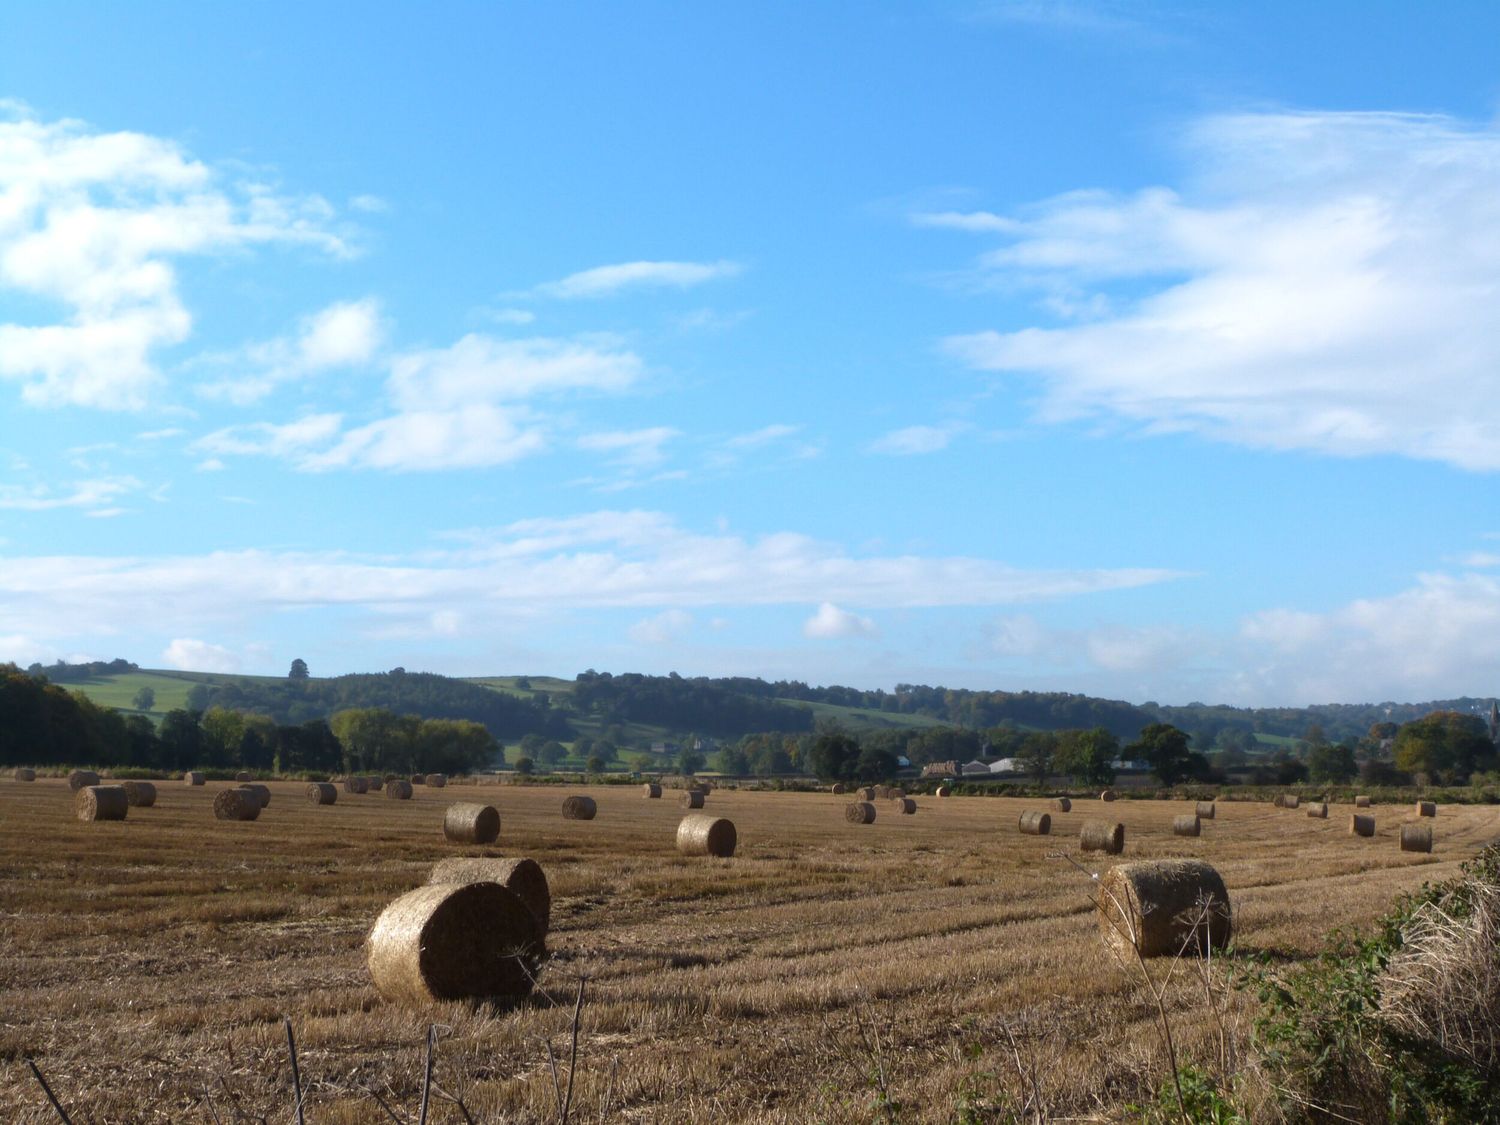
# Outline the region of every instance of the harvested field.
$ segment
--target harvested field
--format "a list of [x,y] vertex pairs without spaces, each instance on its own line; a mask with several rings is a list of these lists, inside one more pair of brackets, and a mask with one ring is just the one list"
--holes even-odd
[[[587,976],[573,1111],[579,1120],[777,1122],[878,1120],[869,1031],[878,1027],[879,1061],[902,1121],[954,1121],[956,1089],[989,1106],[1025,1098],[1007,1034],[1034,1058],[1048,1115],[1098,1119],[1099,1107],[1149,1099],[1164,1073],[1148,991],[1101,946],[1088,878],[1047,853],[1065,849],[1093,872],[1138,859],[1201,857],[1221,872],[1235,907],[1235,940],[1245,949],[1291,959],[1317,950],[1329,928],[1362,924],[1385,912],[1395,894],[1447,876],[1500,832],[1494,808],[1443,806],[1431,854],[1401,852],[1395,838],[1411,807],[1377,809],[1375,840],[1349,835],[1347,824],[1284,814],[1263,803],[1220,802],[1212,834],[1186,839],[1170,833],[1182,802],[1116,801],[1109,814],[1127,826],[1124,856],[1077,855],[1082,813],[1051,812],[1053,836],[1022,836],[1011,826],[1037,800],[955,797],[851,831],[835,794],[716,791],[713,806],[739,829],[735,857],[708,863],[676,854],[677,807],[626,787],[589,787],[601,815],[587,831],[559,816],[556,789],[501,786],[484,791],[506,824],[503,853],[540,862],[552,890],[550,961],[534,994],[515,1011],[483,1013],[453,1002],[412,1009],[383,1001],[366,972],[363,940],[386,904],[426,882],[432,863],[453,853],[440,831],[450,794],[419,787],[411,800],[309,804],[304,783],[270,782],[275,797],[254,825],[214,822],[211,787],[159,786],[155,809],[120,822],[79,823],[65,780],[0,785],[0,1120],[55,1121],[22,1060],[33,1055],[75,1121],[207,1122],[206,1088],[219,1115],[289,1119],[283,1014],[295,1025],[309,1121],[349,1125],[385,1118],[361,1087],[370,1086],[414,1120],[428,1023],[444,1024],[435,1077],[482,1121],[551,1122],[558,1114],[545,1045],[550,1040],[564,1074],[578,976]],[[1213,1050],[1200,990],[1187,973],[1169,994],[1181,1050],[1191,1059]],[[430,1121],[461,1121],[457,1107],[436,1099]]]

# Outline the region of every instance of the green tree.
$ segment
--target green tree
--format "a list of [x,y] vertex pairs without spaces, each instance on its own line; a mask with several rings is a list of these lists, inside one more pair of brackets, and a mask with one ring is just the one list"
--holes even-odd
[[677,767],[680,773],[686,776],[692,776],[706,765],[706,756],[699,750],[689,744],[683,746],[677,757]]
[[841,732],[830,731],[822,734],[816,739],[809,750],[806,765],[809,771],[825,781],[839,780],[848,781],[857,779],[861,746],[855,739]]
[[555,740],[545,740],[536,753],[536,760],[549,768],[554,767],[564,760],[566,756],[566,748],[560,743]]
[[1358,775],[1358,769],[1353,748],[1344,744],[1329,743],[1325,741],[1320,744],[1314,744],[1310,751],[1307,763],[1309,777],[1314,782],[1342,783],[1352,780]]
[[1090,785],[1107,785],[1113,782],[1115,775],[1114,763],[1119,755],[1119,741],[1106,727],[1101,726],[1080,731],[1065,743],[1064,752],[1058,755],[1056,768],[1069,774],[1082,783]]
[[724,745],[716,754],[715,759],[716,767],[720,773],[735,776],[746,774],[750,772],[750,765],[746,750],[742,749],[739,744]]
[[292,680],[303,681],[308,680],[310,677],[308,666],[304,660],[300,658],[296,658],[291,663],[288,675],[288,679]]
[[135,694],[132,701],[135,710],[145,712],[150,711],[154,708],[156,697],[154,689],[148,685],[140,688]]
[[591,755],[587,758],[585,766],[586,770],[589,774],[598,775],[603,773],[606,767],[605,761],[597,755]]
[[1194,773],[1196,754],[1190,749],[1187,735],[1170,723],[1152,723],[1143,728],[1138,739],[1125,748],[1125,754],[1131,758],[1145,760],[1164,785],[1173,785]]
[[1448,784],[1465,782],[1474,771],[1494,768],[1496,757],[1495,746],[1490,742],[1486,724],[1478,716],[1452,711],[1438,711],[1402,726],[1396,734],[1394,747],[1395,765],[1406,772],[1426,774],[1429,779]]
[[523,755],[518,757],[515,763],[515,772],[522,776],[530,776],[534,771],[534,763],[531,757]]
[[1057,736],[1051,732],[1031,732],[1023,738],[1017,757],[1023,771],[1040,785],[1044,783],[1053,770],[1053,764],[1058,746]]

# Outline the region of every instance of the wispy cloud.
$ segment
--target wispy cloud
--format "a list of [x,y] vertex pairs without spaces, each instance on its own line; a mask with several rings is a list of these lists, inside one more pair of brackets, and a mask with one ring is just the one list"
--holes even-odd
[[626,289],[651,288],[667,288],[686,289],[714,280],[736,276],[743,269],[737,262],[722,260],[709,263],[677,261],[639,261],[600,266],[575,273],[559,280],[538,285],[533,291],[536,295],[565,300],[612,296]]
[[339,368],[357,367],[371,362],[385,335],[378,301],[372,298],[336,303],[305,319],[296,335],[253,344],[237,354],[202,356],[193,364],[219,370],[230,369],[234,371],[198,385],[196,389],[201,396],[244,406],[262,399],[281,385]]
[[143,489],[142,482],[133,477],[110,477],[74,482],[60,490],[46,483],[27,486],[0,484],[0,510],[41,511],[68,508],[92,509],[91,514],[119,514],[122,510],[115,505],[119,498]]
[[693,615],[683,610],[671,609],[637,622],[628,629],[629,639],[638,644],[656,646],[671,644],[683,638],[691,629],[694,623]]
[[671,427],[661,426],[629,431],[614,431],[580,435],[576,443],[580,449],[607,455],[612,464],[635,470],[652,467],[661,463],[665,458],[664,446],[670,441],[680,436],[680,431]]
[[963,428],[955,425],[938,426],[916,425],[899,429],[886,434],[870,444],[869,450],[874,453],[909,456],[938,452],[948,447],[954,436]]

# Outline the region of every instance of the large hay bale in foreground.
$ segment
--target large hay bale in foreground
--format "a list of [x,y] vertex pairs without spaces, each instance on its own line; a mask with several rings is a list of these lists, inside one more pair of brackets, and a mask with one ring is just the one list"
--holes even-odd
[[662,786],[657,783],[645,783],[642,788],[642,793],[643,799],[660,799],[663,793]]
[[328,782],[315,782],[308,785],[306,791],[306,795],[309,802],[316,805],[332,805],[336,803],[338,790],[336,786]]
[[1354,799],[1354,805],[1358,808],[1366,808],[1371,807],[1372,803],[1371,797],[1367,795],[1357,795]]
[[21,782],[34,782],[36,778],[35,770],[30,768],[22,767],[16,769],[14,775],[15,780]]
[[369,782],[367,778],[362,776],[346,776],[343,781],[344,792],[352,794],[367,794],[369,787]]
[[1400,834],[1400,850],[1404,851],[1430,853],[1432,849],[1433,837],[1432,826],[1428,824],[1416,823],[1410,823],[1401,825]]
[[389,903],[376,922],[366,942],[367,964],[376,987],[388,1001],[419,1004],[458,1000],[520,1000],[529,994],[546,948],[538,919],[516,893],[493,881],[458,884],[432,884],[412,891]]
[[518,895],[536,917],[544,937],[550,926],[550,888],[542,868],[531,858],[501,859],[497,858],[454,857],[436,862],[429,875],[428,884],[458,884],[480,882],[496,882]]
[[249,771],[240,771],[235,774],[234,780],[238,783],[254,782],[254,774]]
[[1328,813],[1328,806],[1326,802],[1309,802],[1306,808],[1306,815],[1310,818],[1327,819]]
[[1195,803],[1195,814],[1198,818],[1206,820],[1213,820],[1216,816],[1216,805],[1214,801],[1201,801]]
[[437,788],[445,787],[448,783],[448,779],[447,775],[440,773],[429,773],[425,779],[425,784],[430,787]]
[[1351,814],[1350,823],[1350,834],[1363,837],[1371,837],[1375,834],[1376,824],[1375,817],[1371,814]]
[[1052,800],[1051,806],[1054,811],[1066,813],[1071,811],[1072,805],[1071,799],[1067,797],[1057,797]]
[[1080,848],[1085,851],[1102,851],[1108,854],[1119,854],[1123,851],[1125,828],[1123,824],[1094,820],[1088,820],[1082,826],[1080,832]]
[[68,786],[75,793],[86,787],[99,786],[101,779],[98,772],[75,769],[68,776]]
[[1201,833],[1201,820],[1197,814],[1184,814],[1173,817],[1172,833],[1177,836],[1188,837],[1198,837]]
[[873,801],[877,796],[875,787],[866,786],[859,789],[857,794],[863,802],[868,802]]
[[1232,925],[1229,896],[1221,876],[1212,866],[1196,858],[1119,864],[1101,876],[1097,905],[1101,936],[1119,955],[1133,957],[1136,950],[1145,958],[1183,952],[1203,953],[1223,949],[1231,939]]
[[387,782],[384,790],[387,799],[402,800],[411,800],[414,791],[412,783],[402,779],[395,779]]
[[267,785],[259,783],[250,783],[237,786],[241,790],[251,793],[259,802],[262,809],[268,807],[271,800],[271,791]]
[[128,804],[132,807],[153,807],[157,798],[157,791],[155,785],[149,781],[128,780],[121,783],[121,787],[125,792]]
[[1116,800],[1117,795],[1113,789],[1107,789],[1101,792],[1099,799],[1104,802],[1112,802]]
[[597,813],[597,805],[593,798],[586,796],[570,796],[563,801],[562,808],[562,815],[564,819],[577,820],[593,820]]
[[202,786],[206,784],[206,775],[201,771],[186,771],[183,776],[184,785],[189,786]]
[[254,793],[242,788],[221,790],[215,797],[213,806],[215,817],[222,820],[252,821],[258,818],[261,810],[259,799]]
[[1020,814],[1018,822],[1019,833],[1031,835],[1049,835],[1051,827],[1051,817],[1049,813],[1037,811],[1025,811]]
[[684,792],[679,801],[680,807],[687,809],[700,809],[704,807],[705,800],[705,796],[703,792],[696,790],[690,790]]
[[1431,818],[1437,816],[1437,806],[1435,802],[1425,801],[1418,801],[1416,804],[1416,814],[1420,817],[1426,817]]
[[865,801],[849,803],[845,808],[845,818],[847,822],[861,825],[874,823],[876,816],[876,809],[872,802]]
[[456,803],[449,806],[445,813],[443,827],[445,838],[451,842],[469,844],[490,844],[498,838],[501,823],[498,811],[492,806],[474,803]]
[[737,843],[737,834],[734,824],[726,818],[699,814],[684,817],[679,826],[676,836],[676,846],[680,854],[692,856],[732,857]]
[[916,801],[912,798],[903,796],[901,797],[892,799],[891,804],[893,811],[899,814],[906,815],[913,815],[917,810],[917,806]]
[[85,822],[126,819],[129,803],[125,788],[117,785],[94,785],[80,788],[75,795],[75,813],[78,819]]

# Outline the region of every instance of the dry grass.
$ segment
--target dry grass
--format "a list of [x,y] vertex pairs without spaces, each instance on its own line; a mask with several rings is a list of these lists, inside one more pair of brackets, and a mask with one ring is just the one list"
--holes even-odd
[[[764,1122],[872,1121],[881,1089],[905,1121],[953,1121],[959,1095],[984,1108],[1041,1106],[1049,1116],[1107,1118],[1156,1087],[1164,1074],[1150,994],[1104,950],[1097,934],[1089,881],[1046,853],[1075,845],[1083,815],[1053,813],[1053,838],[1020,836],[1013,828],[1027,801],[956,797],[858,828],[839,815],[847,799],[829,794],[717,791],[713,807],[739,828],[735,857],[708,864],[675,853],[678,810],[625,787],[589,789],[601,812],[596,822],[562,821],[555,789],[483,787],[507,825],[502,849],[472,847],[468,855],[532,856],[544,867],[553,894],[551,962],[521,1008],[496,1014],[447,1003],[420,1010],[385,1003],[366,974],[361,945],[379,912],[454,850],[441,833],[447,793],[419,788],[412,800],[309,805],[300,783],[271,783],[276,797],[257,822],[214,822],[211,789],[160,786],[157,804],[117,823],[78,823],[65,781],[3,782],[0,797],[0,1121],[54,1121],[22,1059],[33,1055],[77,1121],[207,1122],[206,1089],[220,1114],[290,1119],[283,1015],[295,1024],[309,1119],[333,1125],[382,1119],[364,1088],[414,1109],[428,1022],[446,1025],[436,1078],[482,1121],[548,1122],[558,1110],[546,1045],[558,1054],[563,1081],[576,980],[587,977],[573,1120]],[[1380,810],[1374,840],[1348,836],[1346,825],[1284,815],[1265,805],[1225,803],[1199,839],[1170,835],[1180,803],[1119,801],[1109,811],[1128,827],[1124,857],[1083,856],[1095,872],[1122,861],[1180,856],[1207,859],[1222,873],[1234,903],[1237,942],[1281,959],[1314,952],[1328,928],[1369,922],[1400,892],[1450,875],[1497,832],[1493,809],[1446,806],[1432,855],[1401,853],[1394,838],[1407,808]],[[1217,1049],[1200,991],[1186,978],[1168,994],[1186,1060]],[[460,1121],[452,1105],[437,1103],[431,1121]]]

